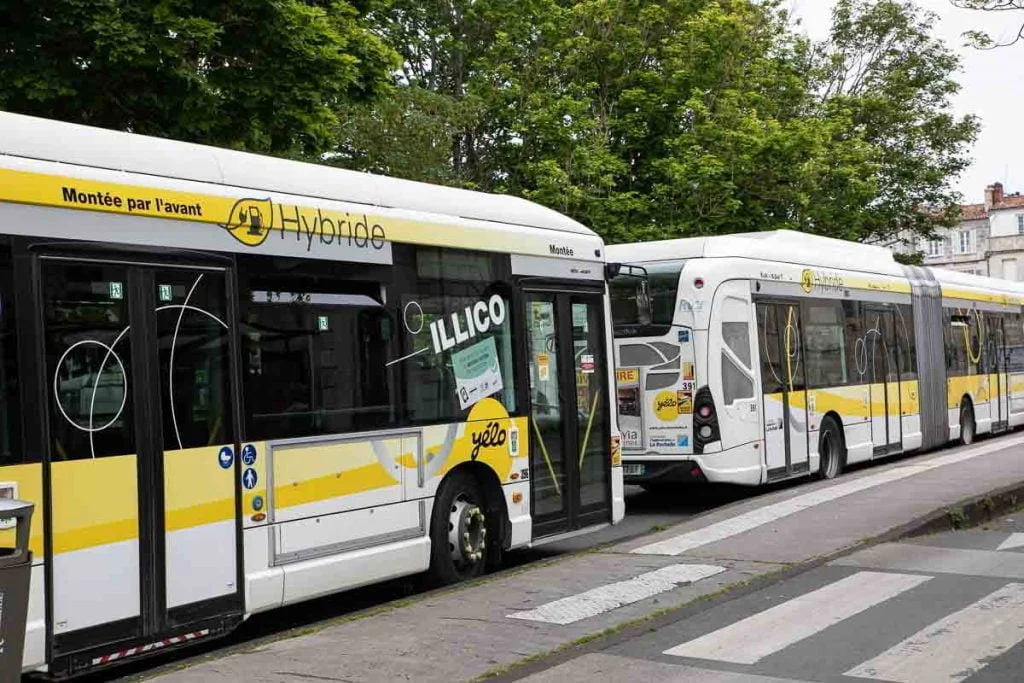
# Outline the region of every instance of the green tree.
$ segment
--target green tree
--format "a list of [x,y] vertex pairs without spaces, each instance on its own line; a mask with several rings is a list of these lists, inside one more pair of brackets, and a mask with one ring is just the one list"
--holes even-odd
[[[925,234],[950,220],[956,200],[947,183],[966,164],[965,149],[977,130],[973,119],[957,119],[948,114],[957,60],[930,33],[932,19],[909,2],[842,0],[836,10],[831,39],[817,46],[795,33],[780,0],[446,0],[434,3],[392,0],[370,15],[380,33],[403,57],[394,100],[346,109],[338,164],[528,197],[577,218],[613,241],[788,228],[852,239],[880,238],[907,231]],[[399,148],[388,147],[387,138],[400,140]]]
[[932,32],[937,17],[906,0],[839,0],[834,8],[831,38],[817,48],[817,87],[825,116],[832,118],[838,114],[849,121],[848,131],[869,145],[875,154],[874,197],[849,218],[856,237],[888,238],[897,235],[928,235],[938,226],[952,225],[958,216],[959,197],[949,185],[970,163],[969,145],[978,133],[978,122],[974,116],[956,117],[951,112],[951,100],[960,87],[954,77],[960,61]]
[[316,153],[332,148],[336,131],[336,109],[345,103],[373,98],[389,81],[389,72],[396,64],[394,52],[366,26],[364,2],[337,0],[216,0],[197,2],[182,0],[0,0],[0,107],[7,110],[116,129],[263,152],[286,153]]

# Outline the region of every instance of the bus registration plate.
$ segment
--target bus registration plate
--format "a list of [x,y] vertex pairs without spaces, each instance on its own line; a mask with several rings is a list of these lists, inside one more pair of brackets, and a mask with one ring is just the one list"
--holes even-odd
[[624,476],[642,476],[645,471],[645,465],[641,463],[628,463],[624,465]]

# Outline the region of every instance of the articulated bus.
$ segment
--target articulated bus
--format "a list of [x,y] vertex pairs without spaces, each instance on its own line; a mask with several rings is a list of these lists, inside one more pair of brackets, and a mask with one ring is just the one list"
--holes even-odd
[[928,268],[903,266],[884,248],[783,231],[610,246],[608,259],[622,264],[611,286],[615,339],[619,426],[621,430],[625,482],[654,490],[689,482],[717,482],[756,485],[815,474],[827,479],[839,475],[845,466],[906,452],[937,447],[955,439],[969,445],[978,434],[997,433],[1024,424],[1024,286],[1017,283]]
[[254,613],[395,577],[427,572],[440,584],[471,577],[500,562],[503,552],[619,521],[625,512],[613,398],[611,330],[604,245],[592,230],[530,202],[110,131],[0,113],[0,495],[35,502],[31,533],[33,568],[23,668],[65,676],[223,634]]

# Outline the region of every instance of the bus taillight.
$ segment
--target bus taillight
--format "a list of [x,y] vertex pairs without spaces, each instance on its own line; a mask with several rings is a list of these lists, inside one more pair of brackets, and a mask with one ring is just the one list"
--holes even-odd
[[697,391],[694,400],[694,452],[698,454],[702,453],[706,445],[720,439],[719,427],[713,399],[708,387],[704,386]]

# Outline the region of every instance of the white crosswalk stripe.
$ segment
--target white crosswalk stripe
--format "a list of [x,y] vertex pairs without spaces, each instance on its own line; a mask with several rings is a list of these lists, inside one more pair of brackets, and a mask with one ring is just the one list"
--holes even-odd
[[863,571],[783,603],[718,630],[665,651],[666,655],[744,664],[753,664],[768,656],[820,632],[825,629],[909,590],[931,579],[930,576]]
[[963,681],[979,671],[993,658],[998,656],[1024,639],[1024,583],[1010,583],[971,605],[930,625],[878,656],[847,672],[846,676],[906,683],[925,681],[938,683]]
[[1024,533],[1011,533],[1009,537],[1001,543],[997,549],[999,551],[1015,549],[1020,547],[1024,547]]
[[596,588],[542,605],[534,609],[508,614],[509,618],[550,623],[562,625],[573,623],[674,589],[681,585],[689,584],[725,571],[724,567],[709,565],[674,564],[639,575],[631,579],[600,586]]
[[687,532],[635,548],[631,552],[636,554],[677,555],[701,546],[724,540],[810,508],[850,495],[890,483],[944,466],[958,463],[1024,443],[1024,438],[1018,437],[997,442],[895,468],[830,486],[752,510],[693,531]]

